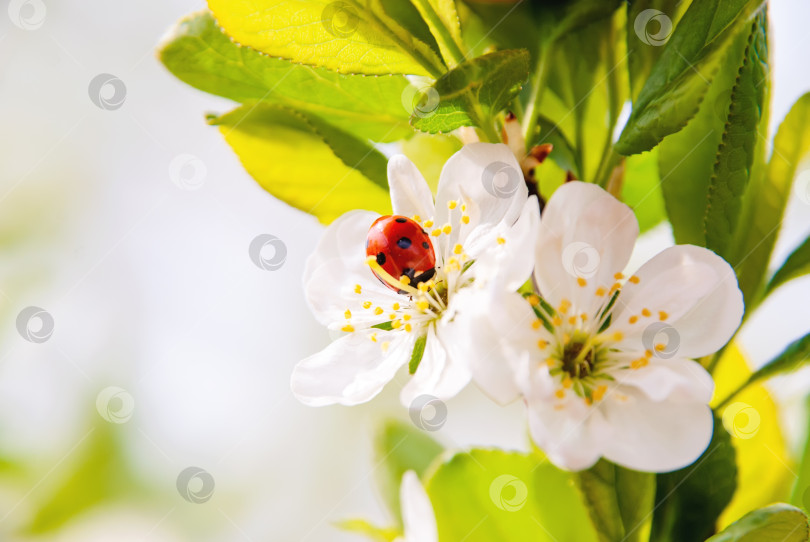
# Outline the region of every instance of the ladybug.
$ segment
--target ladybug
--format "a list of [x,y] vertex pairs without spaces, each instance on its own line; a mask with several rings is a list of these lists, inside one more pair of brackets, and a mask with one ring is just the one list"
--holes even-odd
[[[435,275],[435,252],[428,233],[415,221],[404,216],[394,215],[392,216],[383,216],[374,221],[369,230],[366,242],[366,255],[375,257],[377,263],[392,277],[397,280],[403,275],[408,277],[412,286],[428,280]],[[391,284],[375,272],[375,276],[388,287],[402,294],[407,293],[395,284]]]

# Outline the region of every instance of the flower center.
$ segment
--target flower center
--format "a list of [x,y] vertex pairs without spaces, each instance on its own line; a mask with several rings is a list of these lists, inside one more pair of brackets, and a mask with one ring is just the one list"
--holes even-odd
[[562,362],[561,369],[573,379],[582,379],[590,376],[593,371],[595,364],[594,348],[589,347],[584,351],[586,347],[585,342],[572,342],[564,347],[561,362]]

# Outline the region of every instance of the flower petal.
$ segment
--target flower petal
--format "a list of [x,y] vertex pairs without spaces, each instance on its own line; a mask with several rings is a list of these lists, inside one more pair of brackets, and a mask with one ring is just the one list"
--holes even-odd
[[713,430],[713,417],[710,409],[705,403],[687,403],[655,402],[639,394],[624,402],[608,402],[602,405],[606,418],[614,429],[614,437],[603,443],[604,458],[631,469],[650,472],[666,472],[682,468],[694,462],[703,452],[710,442]]
[[531,435],[536,444],[545,452],[551,462],[561,468],[574,471],[586,469],[594,465],[602,454],[603,443],[611,439],[612,429],[607,423],[600,409],[587,407],[580,399],[571,400],[562,410],[554,410],[548,402],[528,401],[529,427]]
[[674,402],[699,402],[705,404],[710,402],[714,388],[714,383],[710,374],[697,362],[687,359],[653,359],[647,366],[615,375],[619,382],[619,388],[629,387],[640,391],[650,400],[658,402],[666,400]]
[[529,194],[519,165],[515,157],[507,146],[502,144],[472,143],[465,146],[448,160],[441,172],[436,201],[436,223],[440,225],[449,222],[449,211],[447,205],[450,200],[458,200],[464,193],[476,203],[476,216],[471,216],[471,223],[476,224],[486,223],[495,224],[503,220],[510,224],[516,221]]
[[402,390],[400,396],[401,403],[408,408],[418,396],[425,395],[430,395],[443,400],[448,399],[454,396],[469,383],[471,376],[468,366],[461,360],[457,360],[450,357],[434,325],[430,326],[422,359],[416,372]]
[[534,249],[536,245],[540,218],[538,201],[534,195],[525,201],[518,220],[513,224],[502,222],[492,227],[482,226],[478,228],[466,239],[466,251],[476,261],[470,270],[474,275],[478,286],[483,283],[496,282],[504,289],[512,291],[516,290],[530,278],[535,264]]
[[637,284],[629,283],[624,286],[618,299],[614,322],[625,325],[632,315],[638,315],[646,308],[652,314],[650,323],[641,322],[628,341],[635,340],[636,348],[649,349],[650,344],[660,339],[667,345],[665,352],[668,357],[694,358],[714,353],[727,343],[740,324],[744,309],[742,296],[733,270],[727,262],[708,249],[689,245],[681,245],[666,249],[642,266],[635,274],[639,280]]
[[423,176],[412,162],[403,155],[394,155],[388,162],[388,179],[393,210],[394,214],[410,217],[417,215],[424,220],[432,218],[434,214],[434,206],[433,197],[429,187]]
[[435,515],[432,505],[428,496],[418,477],[414,471],[407,471],[403,476],[400,488],[400,498],[405,538],[405,542],[438,542],[438,533]]
[[466,288],[454,297],[451,309],[452,320],[441,330],[453,358],[467,360],[474,380],[479,388],[497,403],[504,404],[510,403],[520,395],[520,389],[517,384],[517,366],[528,364],[529,349],[537,344],[536,331],[530,326],[535,317],[529,305],[520,294],[493,288],[483,290]]
[[[389,381],[393,379],[398,369],[406,363],[413,346],[414,337],[410,334],[398,332],[388,332],[372,329],[353,332],[333,342],[322,351],[299,362],[294,369],[291,378],[291,387],[294,394],[302,403],[311,406],[321,406],[333,404],[353,405],[366,402],[378,394]],[[370,337],[376,331],[377,341],[372,341]],[[385,352],[383,346],[387,341],[389,344]]]
[[609,289],[615,281],[614,274],[623,271],[628,262],[638,235],[638,224],[631,209],[596,185],[575,181],[564,184],[553,194],[542,214],[536,256],[535,276],[542,295],[556,307],[564,298],[574,303],[576,310],[589,312],[597,305],[604,302],[604,298],[594,295],[599,288]]

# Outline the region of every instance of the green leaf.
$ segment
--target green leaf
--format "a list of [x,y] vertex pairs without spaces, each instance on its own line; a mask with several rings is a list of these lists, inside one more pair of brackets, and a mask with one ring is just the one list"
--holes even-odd
[[[741,288],[746,295],[746,313],[750,313],[763,298],[761,294],[765,277],[798,166],[810,153],[810,93],[806,93],[794,104],[777,131],[773,144],[773,150],[765,175],[755,180],[750,189],[752,195],[751,210],[740,224],[739,262],[735,266]],[[775,289],[775,285],[767,287],[769,293]]]
[[681,130],[697,112],[700,104],[724,56],[725,51],[740,28],[762,4],[764,0],[694,0],[685,13],[639,94],[630,117],[616,145],[617,152],[627,155],[649,150],[655,146],[666,136]]
[[656,504],[653,522],[651,540],[662,542],[702,542],[716,532],[716,520],[731,500],[736,488],[737,469],[735,461],[735,452],[728,435],[719,419],[715,417],[713,437],[707,449],[695,463],[681,470],[657,475]]
[[794,250],[787,258],[780,268],[776,271],[766,287],[766,295],[774,290],[781,285],[793,279],[810,273],[810,236],[805,239],[803,243]]
[[636,99],[659,57],[664,50],[664,46],[670,37],[673,29],[689,3],[678,0],[636,0],[627,4],[627,45],[629,77],[632,101]]
[[676,243],[706,246],[704,219],[708,189],[731,104],[731,95],[747,44],[748,35],[740,33],[729,47],[721,67],[717,72],[697,114],[684,129],[665,138],[659,146],[659,170],[667,214],[672,226]]
[[443,58],[448,66],[452,67],[464,61],[463,44],[459,16],[456,9],[455,0],[411,0],[430,29],[438,45]]
[[246,170],[271,194],[293,206],[317,217],[326,224],[349,210],[360,208],[386,213],[390,212],[386,175],[387,161],[374,147],[312,116],[279,107],[257,103],[244,105],[227,114],[212,120],[212,124],[218,125],[226,140],[237,154]]
[[429,89],[424,93],[425,102],[417,105],[411,118],[412,125],[418,129],[430,133],[448,132],[463,126],[477,126],[485,131],[492,132],[494,115],[501,111],[519,92],[528,75],[528,52],[524,50],[508,50],[493,53],[465,62],[443,76]]
[[625,176],[622,188],[622,201],[632,208],[639,222],[640,232],[645,232],[662,222],[666,215],[658,168],[658,147],[649,152],[627,157],[625,161]]
[[371,540],[378,542],[392,542],[397,539],[400,533],[396,530],[377,527],[362,519],[353,519],[336,522],[335,526],[346,531],[362,535]]
[[474,449],[467,453],[458,453],[439,465],[425,483],[435,511],[440,540],[473,542],[516,541],[550,542],[561,541],[594,542],[598,539],[586,511],[572,483],[570,474],[555,468],[546,461],[538,463],[538,457],[514,452]]
[[226,33],[240,43],[268,54],[301,63],[323,67],[342,73],[430,75],[437,78],[445,69],[441,60],[429,45],[417,39],[386,12],[380,0],[208,0],[209,7]]
[[240,47],[229,39],[216,24],[212,14],[204,10],[190,15],[179,21],[159,51],[161,61],[175,76],[188,84],[206,92],[241,102],[262,101],[305,111],[315,115],[348,132],[377,141],[392,141],[409,137],[413,132],[408,123],[409,113],[402,104],[402,96],[410,83],[402,76],[373,77],[344,75],[267,56],[247,47]]
[[402,476],[409,470],[413,470],[421,479],[433,461],[443,452],[444,448],[426,433],[411,424],[395,420],[389,420],[383,424],[375,437],[374,447],[377,467],[375,474],[382,495],[394,517],[401,522],[400,496],[399,491]]
[[45,500],[37,506],[32,521],[25,529],[31,533],[41,533],[53,531],[92,507],[104,503],[108,504],[127,495],[132,496],[139,488],[137,480],[126,463],[123,447],[113,425],[105,424],[91,430],[76,446],[76,457],[67,477],[60,481]]
[[705,542],[806,542],[810,537],[807,516],[799,509],[786,504],[775,504],[751,512],[719,533]]
[[810,360],[810,333],[802,337],[793,341],[779,354],[753,373],[743,385],[738,390],[734,392],[725,400],[720,405],[724,405],[740,391],[745,388],[756,382],[768,379],[778,374],[793,371],[797,369]]
[[422,335],[416,340],[409,363],[409,373],[413,375],[416,371],[421,361],[424,354],[427,339],[427,335]]
[[765,102],[766,96],[768,71],[767,18],[763,9],[753,22],[742,64],[732,91],[729,115],[723,131],[722,141],[718,148],[713,174],[710,180],[704,218],[707,248],[728,259],[743,205],[743,197],[750,180],[758,146],[761,138],[759,130],[763,112],[767,110]]
[[639,542],[648,540],[652,518],[652,511],[655,498],[655,474],[643,473],[624,468],[602,459],[597,464],[587,470],[577,473],[577,482],[587,504],[590,515],[602,542]]

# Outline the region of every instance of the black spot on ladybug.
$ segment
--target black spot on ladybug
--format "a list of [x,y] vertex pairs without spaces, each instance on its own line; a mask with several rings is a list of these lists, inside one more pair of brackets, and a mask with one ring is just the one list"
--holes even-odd
[[410,239],[406,237],[401,237],[397,242],[398,247],[402,249],[407,249],[411,247],[412,243],[411,239]]
[[430,246],[428,242],[423,242],[422,245],[423,248],[428,249],[430,248]]
[[381,252],[377,254],[376,259],[377,263],[381,266],[385,264],[386,262],[386,257],[384,253]]
[[402,274],[408,276],[411,281],[413,281],[414,275],[414,269],[410,268],[405,268],[402,270]]
[[397,218],[394,220],[398,223],[405,223],[408,221],[404,218],[403,218],[399,217],[401,218]]

